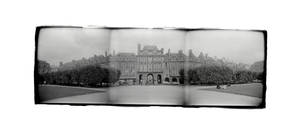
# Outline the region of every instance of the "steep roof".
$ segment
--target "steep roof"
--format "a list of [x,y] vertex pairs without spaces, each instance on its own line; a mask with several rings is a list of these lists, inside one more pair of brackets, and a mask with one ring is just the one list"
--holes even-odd
[[143,48],[143,50],[158,50],[157,46],[153,45],[145,45]]
[[120,52],[119,54],[118,52],[118,56],[135,56],[135,54],[133,53],[124,52]]

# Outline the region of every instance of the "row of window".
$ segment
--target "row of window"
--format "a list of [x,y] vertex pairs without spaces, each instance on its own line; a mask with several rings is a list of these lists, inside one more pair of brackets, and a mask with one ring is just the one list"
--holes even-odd
[[160,64],[143,64],[139,65],[139,71],[144,72],[161,72],[162,70],[162,65]]
[[140,63],[143,62],[149,62],[147,63],[156,62],[161,62],[165,59],[162,57],[138,57],[137,61]]
[[175,62],[171,63],[166,63],[166,66],[169,71],[170,75],[178,76],[179,74],[180,69],[183,69],[184,67],[184,63],[180,63]]
[[[184,57],[174,56],[166,58],[162,57],[158,57],[152,56],[154,57],[137,57],[139,58],[133,57],[121,57],[113,58],[109,61],[122,62],[129,61],[136,62],[134,61],[141,62],[156,62],[171,61],[181,61],[183,62],[187,60]],[[187,61],[191,61],[200,62],[200,60],[196,59],[190,59]]]

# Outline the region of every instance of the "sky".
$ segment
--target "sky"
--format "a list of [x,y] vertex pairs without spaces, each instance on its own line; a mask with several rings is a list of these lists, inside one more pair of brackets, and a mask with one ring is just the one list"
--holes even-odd
[[186,32],[177,30],[171,30],[149,29],[125,29],[123,30],[113,30],[111,33],[111,46],[110,51],[115,50],[115,52],[130,52],[137,53],[137,45],[141,43],[142,49],[144,45],[156,45],[159,49],[164,48],[164,49],[165,54],[170,48],[171,52],[177,52],[181,49],[184,50],[185,42],[185,38]]
[[141,44],[143,49],[143,45],[156,45],[159,49],[164,48],[165,54],[169,49],[173,52],[177,52],[182,49],[187,54],[188,50],[192,49],[193,53],[198,56],[200,52],[206,53],[212,57],[225,58],[231,61],[238,63],[252,64],[253,63],[264,59],[264,47],[263,34],[259,32],[247,31],[225,30],[207,30],[184,32],[186,31],[174,30],[148,29],[133,29],[111,30],[106,29],[78,28],[49,28],[45,29],[42,29],[39,36],[38,59],[47,61],[52,65],[58,65],[59,61],[68,62],[72,60],[77,60],[83,57],[87,58],[96,55],[104,54],[106,50],[111,53],[114,51],[117,53],[122,52],[126,52],[137,53],[137,45]]
[[103,54],[109,49],[110,43],[110,31],[105,29],[73,28],[44,28],[46,29],[41,29],[38,42],[38,59],[46,61],[52,65],[58,65],[60,61],[63,62],[67,62],[80,59],[83,57],[87,58],[95,55],[96,54]]
[[247,64],[252,64],[257,61],[264,60],[264,37],[262,32],[247,31],[221,30],[208,30],[204,31],[198,31],[188,32],[186,36],[186,48],[193,49],[194,54],[199,54],[201,51],[208,54],[209,56],[213,57],[215,56],[219,58],[225,58],[231,61],[235,62],[239,62]]

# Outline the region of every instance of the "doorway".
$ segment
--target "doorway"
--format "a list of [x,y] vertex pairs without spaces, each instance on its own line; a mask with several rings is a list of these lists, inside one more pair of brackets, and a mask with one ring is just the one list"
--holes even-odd
[[147,84],[151,84],[149,85],[154,84],[154,79],[153,74],[148,74],[147,77]]
[[157,83],[160,84],[162,83],[162,78],[160,74],[158,74],[157,77]]
[[141,73],[139,76],[139,84],[142,85],[143,83],[142,77],[143,77]]

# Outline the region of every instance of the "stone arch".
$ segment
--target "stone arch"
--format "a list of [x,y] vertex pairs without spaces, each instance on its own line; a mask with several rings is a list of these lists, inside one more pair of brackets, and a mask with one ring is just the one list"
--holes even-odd
[[138,82],[139,80],[139,84],[143,84],[142,80],[143,82],[143,75],[141,73],[139,76]]
[[151,73],[147,75],[147,84],[154,84],[154,78],[153,73],[152,75]]
[[157,76],[157,83],[160,84],[162,83],[162,77],[159,73]]
[[169,78],[167,76],[165,79],[165,82],[170,82]]
[[172,77],[172,82],[177,82],[177,78],[176,77]]

